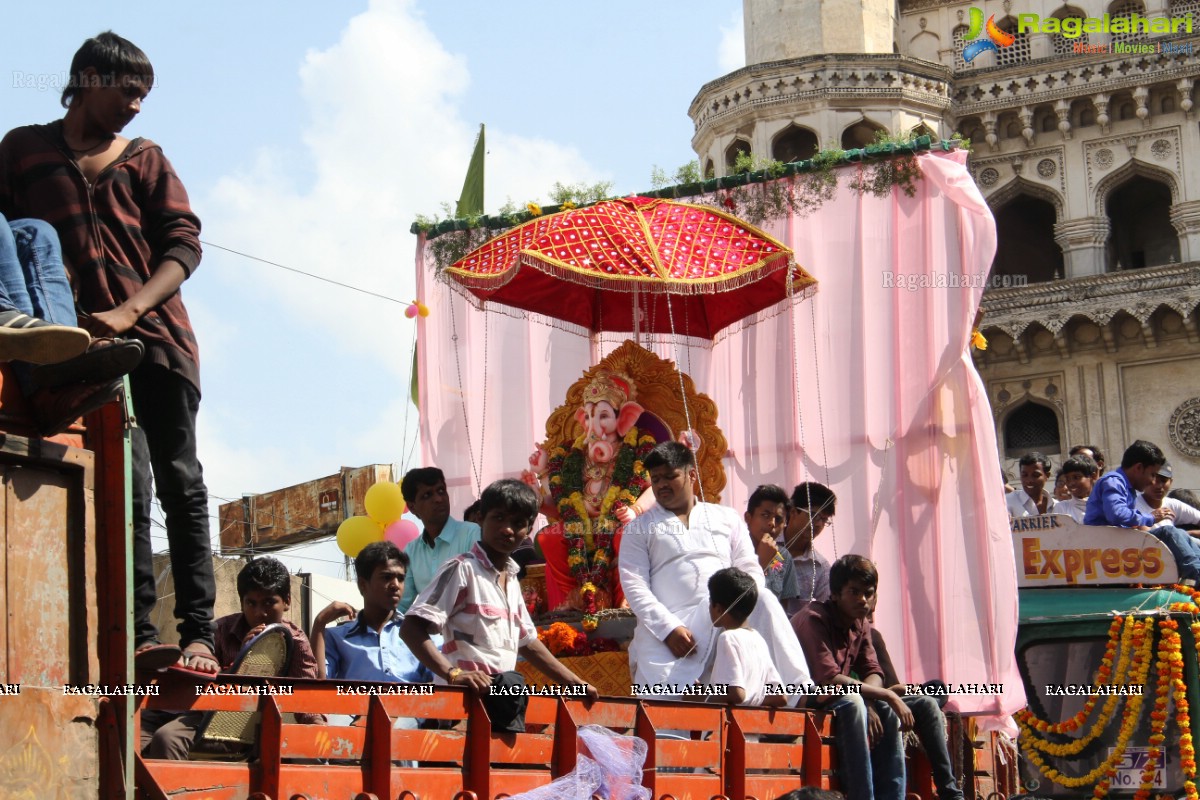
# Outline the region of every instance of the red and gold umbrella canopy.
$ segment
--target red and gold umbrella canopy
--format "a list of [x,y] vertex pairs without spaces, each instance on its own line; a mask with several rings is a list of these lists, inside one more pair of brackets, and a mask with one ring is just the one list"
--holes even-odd
[[761,230],[717,209],[673,201],[633,196],[532,219],[492,239],[448,267],[445,273],[481,302],[496,303],[559,319],[596,333],[603,331],[666,333],[712,339],[722,329],[816,285],[814,279],[795,264],[791,250]]

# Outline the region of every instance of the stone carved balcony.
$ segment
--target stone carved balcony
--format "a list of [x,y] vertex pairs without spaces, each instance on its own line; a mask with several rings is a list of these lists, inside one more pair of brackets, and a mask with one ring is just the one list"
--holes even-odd
[[752,65],[741,69],[703,86],[689,108],[697,133],[731,115],[745,115],[750,108],[768,110],[774,105],[796,110],[810,103],[824,108],[831,104],[859,103],[872,105],[883,102],[920,109],[940,117],[950,108],[951,70],[941,65],[892,54],[870,55],[851,54],[822,56]]
[[1105,54],[1061,56],[1009,66],[956,74],[952,93],[952,112],[957,119],[1026,106],[1053,104],[1057,101],[1127,91],[1154,84],[1175,83],[1200,75],[1200,36],[1186,39],[1197,43],[1192,54],[1175,56],[1130,54]]
[[1068,345],[1064,337],[1064,330],[1071,318],[1082,317],[1097,325],[1103,332],[1106,348],[1114,349],[1110,324],[1119,314],[1127,314],[1141,324],[1149,345],[1153,346],[1152,318],[1161,307],[1168,307],[1181,315],[1189,342],[1200,342],[1200,332],[1193,312],[1200,303],[1200,261],[1144,269],[1128,270],[1081,278],[1054,281],[1018,287],[986,290],[981,303],[985,314],[981,327],[984,333],[998,329],[1013,339],[1020,353],[1024,351],[1022,337],[1040,326],[1050,332],[1065,353]]

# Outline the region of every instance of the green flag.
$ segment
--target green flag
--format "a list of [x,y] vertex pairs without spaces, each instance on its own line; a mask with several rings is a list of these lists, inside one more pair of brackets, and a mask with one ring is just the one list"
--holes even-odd
[[[461,218],[482,215],[484,211],[484,168],[485,144],[485,125],[481,124],[456,210],[456,217]],[[419,390],[416,347],[413,349],[410,392],[413,404],[419,408]]]
[[484,211],[484,167],[485,145],[485,126],[481,124],[456,210],[456,216],[460,218],[482,215]]
[[417,357],[416,348],[414,347],[412,359],[411,378],[410,392],[413,405],[419,409],[419,390],[417,364]]

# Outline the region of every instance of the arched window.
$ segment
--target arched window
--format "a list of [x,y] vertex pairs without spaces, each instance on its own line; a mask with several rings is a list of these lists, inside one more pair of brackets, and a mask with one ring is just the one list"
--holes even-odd
[[881,126],[868,120],[864,119],[845,129],[841,137],[841,148],[847,150],[866,147],[875,144],[877,132],[885,130]]
[[1133,119],[1135,116],[1134,105],[1130,102],[1125,102],[1120,105],[1118,113],[1118,119],[1122,121]]
[[1008,123],[1005,129],[1005,138],[1020,138],[1022,135],[1022,128],[1021,123],[1014,121]]
[[1020,194],[993,211],[997,233],[997,247],[992,266],[991,275],[1018,276],[1028,283],[1046,282],[1062,277],[1064,266],[1062,249],[1055,240],[1054,230],[1057,214],[1053,204],[1042,198]]
[[749,142],[744,139],[738,139],[734,140],[725,150],[725,156],[726,174],[733,174],[737,171],[736,164],[739,154],[751,155],[752,150]]
[[1005,455],[1010,458],[1017,458],[1029,452],[1056,453],[1062,452],[1059,417],[1053,408],[1035,402],[1027,401],[1009,414],[1004,422]]
[[706,180],[711,179],[716,177],[715,170],[715,166],[713,160],[710,158],[705,160],[703,179]]
[[958,133],[963,137],[971,140],[974,142],[982,142],[986,134],[978,119],[974,118],[968,120],[962,121],[958,129]]
[[1160,107],[1161,113],[1166,114],[1174,112],[1175,108],[1175,99],[1169,96],[1164,96],[1160,102]]
[[1056,115],[1052,113],[1048,113],[1042,117],[1041,126],[1041,131],[1047,133],[1052,132],[1057,130],[1057,119]]
[[1079,33],[1075,36],[1068,36],[1061,33],[1051,35],[1052,52],[1056,55],[1068,55],[1074,53],[1076,45],[1082,45],[1086,46],[1089,42],[1089,34],[1083,31],[1083,23],[1086,15],[1078,9],[1067,6],[1055,12],[1052,16],[1060,21],[1061,27],[1064,19],[1073,21],[1065,24],[1069,27],[1078,26]]
[[1078,127],[1089,127],[1095,125],[1095,114],[1093,109],[1089,107],[1085,107],[1080,111]]
[[1180,261],[1179,237],[1170,221],[1171,189],[1163,183],[1141,175],[1135,175],[1109,194],[1106,203],[1106,211],[1110,221],[1111,234],[1108,245],[1110,268],[1121,269],[1137,269],[1164,265]]
[[1009,46],[1000,48],[996,54],[996,65],[1000,67],[1009,66],[1026,62],[1030,59],[1030,49],[1029,34],[1025,32],[1018,32],[1017,20],[1010,16],[998,23],[998,27],[1005,32],[1015,35],[1014,43]]
[[776,136],[772,143],[772,159],[784,163],[789,163],[809,159],[819,151],[817,135],[810,130],[794,125],[790,125]]
[[[1114,21],[1119,17],[1128,18],[1135,14],[1145,18],[1145,8],[1141,0],[1118,0],[1110,6],[1109,11],[1111,17]],[[1149,33],[1140,29],[1144,26],[1139,25],[1137,30],[1120,33],[1111,33],[1110,38],[1111,43],[1126,42],[1140,42],[1144,39],[1149,37]]]
[[968,28],[966,25],[961,25],[953,29],[952,34],[952,38],[953,56],[954,60],[953,65],[955,71],[967,69],[967,65],[963,57],[962,52],[966,43],[965,38]]

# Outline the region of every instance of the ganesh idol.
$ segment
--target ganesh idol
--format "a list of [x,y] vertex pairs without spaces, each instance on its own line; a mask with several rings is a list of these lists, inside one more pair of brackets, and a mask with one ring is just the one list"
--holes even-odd
[[549,608],[571,608],[584,612],[583,625],[586,630],[595,629],[597,611],[618,606],[623,602],[616,569],[622,526],[654,503],[643,460],[657,442],[654,436],[641,433],[636,423],[645,410],[636,400],[636,386],[627,375],[601,369],[584,388],[582,400],[573,417],[583,432],[572,442],[562,442],[548,451],[540,446],[530,460],[531,468],[524,479],[542,491],[547,512],[560,521],[537,535],[546,560],[547,596]]

